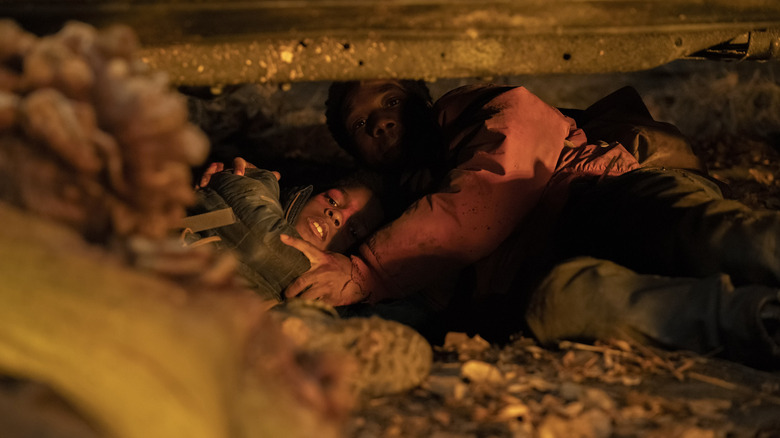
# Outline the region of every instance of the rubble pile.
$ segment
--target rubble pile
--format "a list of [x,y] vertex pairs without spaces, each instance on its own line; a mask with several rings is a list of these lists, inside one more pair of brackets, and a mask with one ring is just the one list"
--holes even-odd
[[621,437],[734,437],[776,436],[780,377],[736,364],[682,351],[668,351],[618,340],[584,344],[564,340],[555,348],[543,348],[532,339],[520,336],[505,345],[490,344],[480,337],[451,332],[436,350],[437,357],[430,377],[419,387],[405,395],[376,398],[363,403],[355,410],[348,427],[350,437],[571,437],[594,438]]

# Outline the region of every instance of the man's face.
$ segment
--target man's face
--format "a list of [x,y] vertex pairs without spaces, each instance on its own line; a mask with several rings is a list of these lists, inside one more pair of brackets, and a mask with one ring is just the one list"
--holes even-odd
[[305,204],[294,225],[296,229],[303,239],[321,250],[326,250],[336,252],[343,252],[364,239],[380,225],[383,218],[383,210],[378,200],[368,188],[360,186],[347,188],[335,188],[319,194],[313,197]]
[[345,119],[346,129],[353,141],[358,153],[364,162],[370,166],[382,168],[393,167],[399,165],[404,155],[406,129],[403,122],[405,108],[410,98],[408,93],[396,80],[374,80],[372,81],[362,81],[356,88],[351,91],[346,100]]

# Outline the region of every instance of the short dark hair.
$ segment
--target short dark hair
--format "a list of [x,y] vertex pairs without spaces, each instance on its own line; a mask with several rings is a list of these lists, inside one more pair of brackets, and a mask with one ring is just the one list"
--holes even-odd
[[372,191],[374,195],[380,198],[384,196],[385,190],[385,184],[380,174],[371,170],[362,168],[358,168],[336,180],[332,187],[349,188],[358,187],[362,186],[367,188]]
[[[348,132],[344,122],[345,115],[344,113],[346,100],[350,92],[360,85],[360,81],[344,81],[342,82],[333,82],[329,87],[327,99],[325,103],[326,109],[325,113],[327,126],[332,136],[338,145],[354,156],[355,154],[355,146]],[[433,101],[427,84],[422,80],[409,80],[403,79],[398,81],[401,86],[408,92],[428,105],[432,105]]]

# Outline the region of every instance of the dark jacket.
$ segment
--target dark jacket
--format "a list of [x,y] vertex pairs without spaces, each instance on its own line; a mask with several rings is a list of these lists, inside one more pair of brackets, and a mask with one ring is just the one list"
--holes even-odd
[[219,172],[212,177],[207,187],[197,191],[197,203],[190,214],[198,214],[230,207],[238,221],[232,224],[199,232],[201,237],[218,236],[221,240],[217,243],[220,247],[235,251],[240,262],[239,271],[264,298],[280,299],[282,290],[310,267],[308,259],[299,251],[282,243],[279,236],[285,234],[295,237],[300,237],[293,225],[297,215],[312,193],[312,186],[291,190],[284,202],[284,209],[280,197],[280,188],[275,177],[271,172],[260,169],[247,169],[245,176],[234,175],[230,172]]

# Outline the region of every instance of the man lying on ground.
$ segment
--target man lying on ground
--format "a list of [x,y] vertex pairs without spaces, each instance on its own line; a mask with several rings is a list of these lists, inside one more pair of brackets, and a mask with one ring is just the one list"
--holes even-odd
[[[638,103],[623,108],[639,109],[638,123],[627,134],[650,133],[631,146],[630,137],[614,135],[620,129],[602,129],[600,138],[589,138],[573,119],[545,103],[523,87],[472,85],[450,91],[433,105],[426,88],[418,81],[376,80],[333,85],[328,104],[328,124],[340,144],[364,163],[397,175],[400,185],[420,195],[400,216],[371,236],[352,257],[318,250],[302,240],[287,240],[312,260],[312,268],[287,287],[286,295],[319,298],[340,306],[364,302],[373,305],[423,296],[413,304],[426,306],[429,316],[446,311],[478,329],[500,326],[508,331],[527,329],[540,340],[624,338],[706,353],[718,351],[731,359],[774,368],[780,364],[780,212],[755,210],[735,201],[724,199],[717,185],[702,174],[685,143],[679,148],[656,147],[657,124]],[[598,125],[599,120],[615,126],[630,120],[620,114],[612,120],[602,117],[608,109],[596,104],[598,111],[585,127]],[[480,316],[478,303],[501,302]]]

